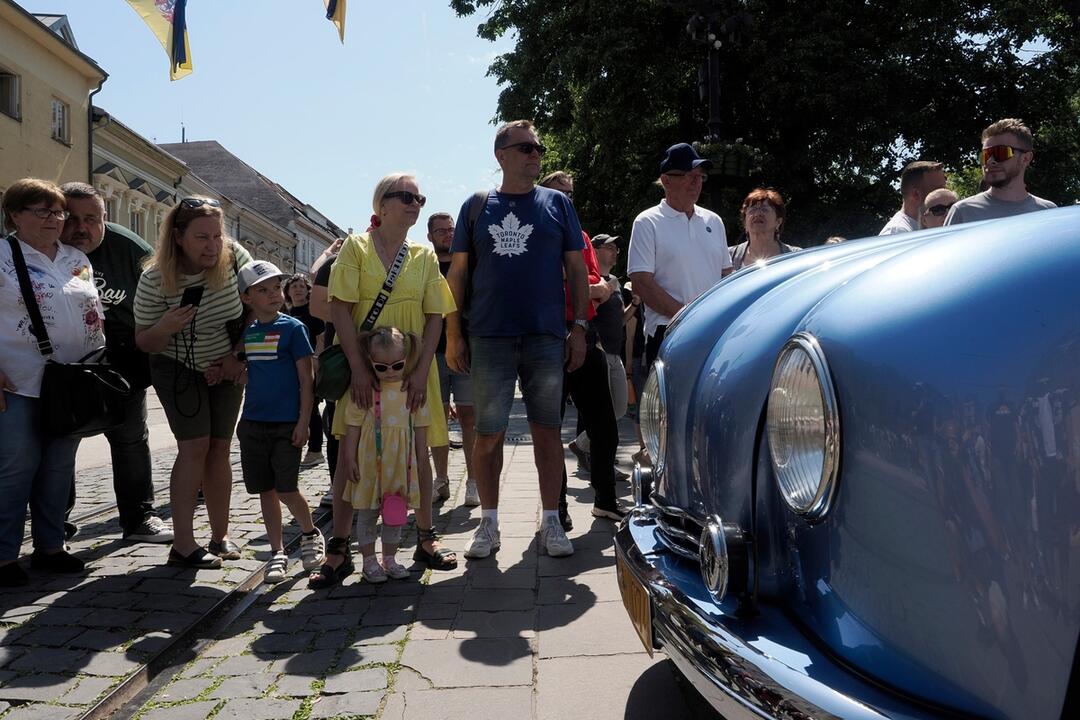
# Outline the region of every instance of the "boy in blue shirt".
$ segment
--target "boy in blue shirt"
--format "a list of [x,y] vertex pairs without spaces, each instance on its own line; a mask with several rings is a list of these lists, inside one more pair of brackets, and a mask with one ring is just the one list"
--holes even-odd
[[267,261],[253,261],[243,266],[238,273],[238,285],[244,304],[253,312],[255,319],[244,331],[244,344],[247,367],[247,381],[242,416],[237,428],[244,482],[249,493],[259,494],[266,531],[273,555],[263,576],[266,583],[280,582],[286,575],[288,559],[284,551],[280,502],[287,506],[302,529],[301,556],[304,570],[313,570],[324,561],[324,540],[319,530],[314,527],[309,505],[298,489],[301,452],[308,439],[309,418],[314,399],[313,386],[312,346],[302,322],[280,312],[285,302],[280,283],[284,273]]

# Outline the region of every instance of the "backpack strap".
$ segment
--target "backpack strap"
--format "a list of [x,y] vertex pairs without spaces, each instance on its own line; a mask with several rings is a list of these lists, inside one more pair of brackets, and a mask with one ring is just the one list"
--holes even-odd
[[471,303],[472,283],[478,260],[476,250],[476,227],[479,219],[487,205],[490,191],[482,190],[473,194],[470,198],[467,219],[467,229],[469,241],[468,260],[468,276],[463,310],[467,310]]

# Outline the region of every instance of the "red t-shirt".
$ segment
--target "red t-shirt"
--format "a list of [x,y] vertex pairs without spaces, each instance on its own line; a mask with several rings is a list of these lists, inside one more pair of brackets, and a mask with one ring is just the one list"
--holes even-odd
[[[594,249],[587,233],[582,231],[585,245],[582,252],[588,275],[587,284],[591,285],[599,283],[602,279]],[[566,301],[566,322],[572,322],[575,318],[574,310],[568,289],[564,279],[564,290]],[[587,310],[587,320],[592,320],[596,314],[596,304],[590,300]]]

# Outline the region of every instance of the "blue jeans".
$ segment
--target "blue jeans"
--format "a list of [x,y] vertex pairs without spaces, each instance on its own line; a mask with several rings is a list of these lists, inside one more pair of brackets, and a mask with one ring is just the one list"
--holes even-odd
[[482,435],[491,435],[506,431],[514,396],[515,382],[520,378],[522,394],[529,422],[546,427],[560,427],[564,365],[565,338],[550,335],[533,334],[515,337],[470,337],[470,361],[477,432]]
[[8,409],[0,414],[0,562],[18,559],[23,536],[27,505],[29,504],[32,522],[33,548],[43,550],[59,550],[64,548],[64,515],[74,469],[77,441],[69,437],[47,437],[41,431],[40,400],[10,393],[3,394]]

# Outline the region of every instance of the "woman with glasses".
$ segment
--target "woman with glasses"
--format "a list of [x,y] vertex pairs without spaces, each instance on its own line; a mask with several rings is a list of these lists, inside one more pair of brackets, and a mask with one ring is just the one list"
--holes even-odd
[[[135,298],[136,345],[150,355],[151,379],[177,442],[178,452],[171,475],[170,492],[174,537],[167,562],[171,565],[198,568],[220,568],[222,559],[240,559],[240,549],[228,536],[232,475],[228,454],[242,400],[243,354],[238,350],[245,312],[237,288],[237,270],[253,259],[239,244],[225,240],[222,210],[217,200],[193,197],[182,199],[165,217],[156,249],[140,279]],[[200,486],[204,494],[211,531],[208,551],[194,539],[193,518]]]
[[[419,193],[416,178],[405,174],[392,174],[381,179],[374,190],[372,226],[367,233],[350,236],[344,243],[331,271],[328,293],[331,304],[331,317],[341,346],[347,356],[352,373],[350,390],[339,400],[332,432],[339,438],[344,435],[349,403],[364,409],[372,407],[375,377],[357,349],[357,334],[371,310],[404,244],[404,260],[387,300],[374,323],[374,327],[395,327],[421,337],[422,345],[419,361],[402,385],[413,416],[416,455],[421,505],[416,511],[418,541],[414,559],[439,570],[457,567],[456,555],[439,545],[432,518],[432,472],[427,447],[448,444],[446,421],[443,412],[428,412],[430,426],[421,426],[420,414],[415,412],[430,402],[441,403],[437,368],[432,362],[441,332],[443,317],[456,308],[448,286],[439,269],[437,257],[430,245],[408,242],[407,231],[416,223],[426,199]],[[333,488],[333,536],[326,544],[326,562],[310,579],[309,584],[316,588],[335,585],[354,570],[348,544],[353,515],[352,507],[342,493],[348,480],[345,463],[339,460]]]
[[17,257],[21,255],[54,352],[51,359],[63,363],[75,362],[104,345],[103,314],[90,264],[84,252],[59,242],[66,215],[64,193],[51,182],[28,178],[15,182],[4,192],[2,205],[4,228],[10,235],[0,242],[0,587],[27,585],[28,576],[18,562],[28,503],[30,507],[33,550],[30,565],[34,570],[52,573],[76,573],[84,570],[84,563],[65,550],[64,518],[78,443],[75,438],[46,436],[41,429],[42,424],[39,397],[46,359],[38,349],[16,269]]
[[747,240],[734,247],[731,252],[734,271],[774,256],[799,250],[800,248],[782,243],[780,237],[786,213],[785,203],[781,195],[773,189],[756,188],[745,198],[740,211],[740,219],[744,227]]

